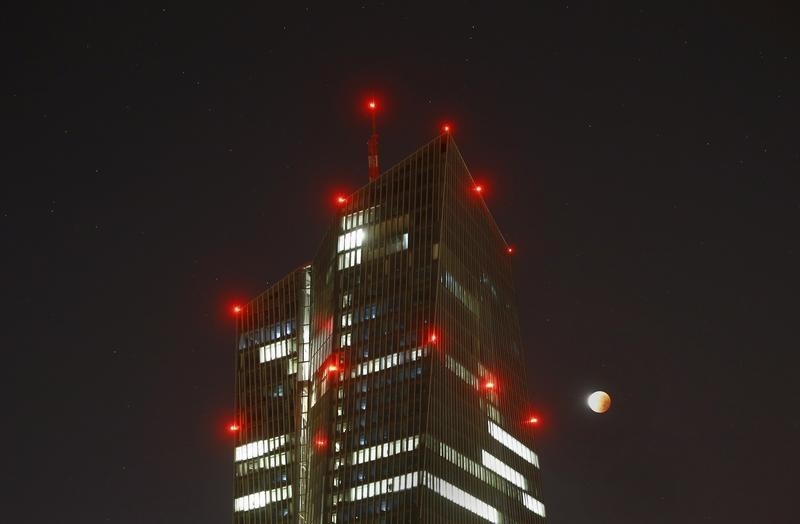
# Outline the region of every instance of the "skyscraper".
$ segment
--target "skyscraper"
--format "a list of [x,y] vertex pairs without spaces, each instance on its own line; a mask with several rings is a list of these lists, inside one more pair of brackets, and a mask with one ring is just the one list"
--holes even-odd
[[539,462],[533,447],[530,407],[512,276],[510,250],[483,200],[450,133],[439,136],[347,198],[311,264],[295,270],[245,306],[238,317],[236,357],[236,435],[233,521],[237,524],[279,522],[339,523],[352,522],[482,522],[505,523],[544,522],[545,510],[541,501]]

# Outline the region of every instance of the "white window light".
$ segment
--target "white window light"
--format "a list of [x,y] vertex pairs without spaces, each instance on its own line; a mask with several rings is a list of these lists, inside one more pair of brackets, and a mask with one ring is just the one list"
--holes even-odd
[[413,472],[402,475],[399,475],[389,479],[385,479],[354,487],[350,489],[350,500],[355,501],[388,493],[401,491],[418,486],[419,472]]
[[421,484],[427,487],[436,493],[467,510],[495,524],[501,523],[501,515],[497,509],[450,483],[431,474],[426,472],[422,472],[421,477]]
[[368,448],[354,452],[352,455],[352,464],[361,464],[370,461],[378,460],[395,454],[414,450],[418,447],[419,441],[418,435],[378,445],[372,446]]
[[445,364],[446,362],[446,367],[462,380],[477,389],[479,384],[478,378],[464,366],[449,355],[446,355]]
[[360,247],[358,249],[341,253],[338,258],[338,269],[345,269],[357,265],[361,263],[361,256],[362,252]]
[[504,430],[499,426],[490,420],[488,421],[488,430],[491,436],[512,451],[524,459],[538,468],[539,466],[538,456],[530,449]]
[[351,372],[351,378],[354,378],[371,373],[380,371],[411,361],[415,361],[422,358],[427,352],[427,348],[417,348],[402,352],[398,352],[371,360],[357,365]]
[[484,466],[495,472],[513,484],[524,490],[528,490],[528,484],[523,475],[495,457],[486,451],[482,449],[482,462]]
[[260,363],[264,363],[287,356],[295,351],[295,339],[290,340],[283,340],[262,346],[259,349],[259,359]]
[[339,253],[357,248],[362,246],[365,236],[365,232],[363,228],[343,234],[339,236],[337,240],[337,252]]
[[273,502],[277,502],[291,498],[292,494],[291,485],[285,487],[277,488],[267,491],[263,491],[240,497],[235,499],[234,507],[236,512],[243,511],[247,511],[264,507]]
[[241,475],[253,470],[272,469],[283,466],[286,466],[291,460],[288,452],[282,452],[259,458],[250,462],[239,464],[239,474]]
[[235,448],[235,461],[237,462],[254,458],[270,453],[288,444],[290,435],[286,434],[268,439],[256,441],[239,446]]
[[545,511],[545,507],[543,503],[534,497],[526,493],[522,493],[523,503],[527,509],[531,510],[538,515],[542,517],[546,517]]

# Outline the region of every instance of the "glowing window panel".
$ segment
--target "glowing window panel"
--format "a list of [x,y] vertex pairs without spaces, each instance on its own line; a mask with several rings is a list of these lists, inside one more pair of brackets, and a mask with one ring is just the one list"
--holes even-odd
[[484,406],[486,410],[487,417],[491,420],[499,424],[502,423],[502,416],[498,409],[494,405],[489,402],[483,402],[483,399],[481,402]]
[[260,363],[264,363],[288,356],[295,351],[295,342],[294,338],[289,340],[283,340],[262,346],[259,349],[259,359]]
[[348,251],[340,254],[338,258],[338,270],[350,268],[361,263],[361,258],[362,252],[361,248],[359,248],[354,250]]
[[237,462],[254,458],[268,454],[288,444],[290,435],[286,434],[268,439],[256,441],[236,447],[235,452],[235,461]]
[[417,348],[411,350],[395,353],[381,357],[376,358],[366,362],[361,363],[354,367],[351,373],[351,378],[353,378],[375,372],[377,372],[412,361],[420,359],[427,354],[426,348]]
[[496,487],[511,497],[516,494],[516,488],[505,479],[489,469],[481,465],[447,445],[437,441],[428,435],[427,438],[432,449],[437,449],[441,457],[486,483]]
[[237,467],[237,471],[239,475],[243,475],[252,471],[264,469],[273,469],[278,467],[285,466],[291,461],[291,458],[287,452],[282,452],[263,457],[258,458],[251,461],[239,463]]
[[365,237],[365,233],[363,228],[352,231],[338,236],[337,249],[338,253],[351,250],[362,246]]
[[422,472],[421,477],[421,484],[427,487],[436,493],[459,506],[493,523],[498,524],[502,521],[501,515],[497,509],[450,483],[431,474],[426,472]]
[[244,349],[251,345],[263,344],[274,341],[278,339],[292,335],[295,331],[295,320],[289,320],[280,322],[243,333],[240,337],[239,344],[239,349]]
[[352,457],[352,464],[360,464],[371,461],[377,460],[400,453],[414,450],[418,447],[419,441],[419,436],[414,436],[370,447],[359,451],[353,452]]
[[483,465],[501,476],[513,484],[524,490],[528,490],[528,485],[527,481],[522,474],[518,472],[486,451],[482,449],[482,461]]
[[523,503],[527,509],[531,510],[538,515],[542,517],[546,517],[545,511],[545,507],[543,503],[534,497],[526,493],[522,493]]
[[365,210],[357,211],[346,215],[342,217],[341,227],[344,232],[360,226],[374,222],[377,217],[378,206],[374,206]]
[[236,498],[234,504],[234,508],[236,512],[247,511],[264,507],[272,503],[289,499],[292,495],[292,490],[290,485],[285,487],[277,488],[267,491],[263,491]]
[[413,472],[393,477],[350,488],[350,500],[355,501],[392,492],[396,492],[416,487],[418,484],[419,472]]
[[531,450],[492,421],[488,421],[488,430],[491,436],[506,447],[524,459],[538,468],[539,466],[538,456]]
[[446,355],[445,361],[446,367],[462,380],[477,389],[479,383],[477,377],[473,374],[464,366],[449,355]]
[[470,311],[474,314],[478,314],[478,302],[472,293],[459,283],[454,276],[445,270],[442,274],[442,282],[447,290],[451,293]]

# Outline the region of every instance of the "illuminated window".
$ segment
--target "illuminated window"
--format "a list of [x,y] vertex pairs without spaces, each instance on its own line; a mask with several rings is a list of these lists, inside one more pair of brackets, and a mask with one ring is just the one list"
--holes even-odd
[[[237,472],[240,476],[256,470],[271,469],[285,466],[291,462],[291,456],[287,451],[257,458],[244,462],[239,463],[237,466]],[[285,472],[282,476],[286,476]]]
[[351,250],[362,246],[365,235],[363,228],[343,234],[338,237],[337,252],[341,253],[342,252]]
[[524,490],[528,489],[527,480],[518,472],[486,451],[482,449],[482,461],[483,465]]
[[478,388],[479,384],[478,378],[465,367],[449,355],[446,355],[445,362],[447,368],[455,374],[462,380],[466,382],[476,389]]
[[500,412],[494,405],[489,402],[485,402],[481,399],[481,404],[485,407],[488,418],[493,421],[499,424],[502,423],[502,417]]
[[278,339],[291,336],[294,332],[294,320],[288,320],[249,331],[240,336],[239,345],[240,350],[252,345],[259,345],[274,341]]
[[388,493],[401,491],[415,487],[418,485],[419,472],[415,472],[393,477],[354,487],[350,489],[350,500],[355,501]]
[[466,288],[459,283],[452,274],[445,270],[442,273],[442,282],[447,290],[451,292],[454,296],[466,306],[468,310],[475,314],[478,314],[478,303],[473,294],[469,292]]
[[288,444],[290,435],[288,434],[253,442],[236,447],[235,452],[235,460],[237,462],[254,458],[270,453]]
[[352,464],[360,464],[371,461],[377,460],[400,453],[415,450],[418,446],[420,436],[413,436],[373,446],[359,451],[353,452],[352,457]]
[[377,318],[378,308],[378,304],[369,304],[365,306],[364,311],[363,320],[369,320]]
[[545,507],[543,503],[538,500],[534,497],[526,493],[522,493],[523,501],[525,507],[542,517],[546,517],[545,511]]
[[486,483],[500,490],[507,495],[520,499],[519,490],[506,479],[447,445],[438,441],[429,435],[424,438],[426,438],[431,449],[438,450],[441,457]]
[[259,359],[260,363],[265,363],[277,359],[285,357],[295,352],[295,339],[291,339],[289,340],[283,340],[262,346],[259,349]]
[[348,333],[342,333],[340,337],[340,347],[347,347],[351,346],[352,342],[352,335],[349,331]]
[[361,264],[361,258],[362,252],[361,248],[359,248],[354,250],[345,252],[340,254],[338,258],[338,269],[346,269],[352,267],[356,265]]
[[427,354],[427,349],[423,348],[414,349],[395,353],[381,357],[376,358],[362,363],[355,366],[351,372],[351,378],[353,378],[371,373],[380,371],[412,361],[420,359]]
[[487,421],[490,435],[502,444],[525,460],[539,468],[538,456],[531,450],[492,421]]
[[404,233],[391,239],[387,242],[385,250],[385,254],[387,255],[399,252],[408,249],[409,242],[408,239],[408,233]]
[[422,484],[443,497],[459,506],[493,523],[497,524],[501,522],[501,515],[497,509],[450,483],[431,474],[423,471],[420,476]]
[[264,507],[272,503],[282,501],[291,498],[292,494],[292,490],[291,486],[285,486],[267,491],[263,491],[236,498],[234,503],[234,507],[236,512],[251,510]]

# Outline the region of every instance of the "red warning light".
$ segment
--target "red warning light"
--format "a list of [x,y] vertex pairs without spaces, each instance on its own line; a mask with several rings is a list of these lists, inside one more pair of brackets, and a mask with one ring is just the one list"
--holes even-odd
[[512,246],[507,246],[506,250],[507,254],[514,254],[515,250],[516,249]]
[[347,197],[346,197],[342,195],[338,195],[335,200],[337,204],[342,205],[346,203],[347,203]]
[[327,368],[328,371],[333,373],[334,372],[338,371],[339,367],[335,364],[330,364]]
[[230,432],[234,433],[239,431],[240,430],[240,426],[239,424],[234,422],[235,423],[231,423],[228,428]]
[[442,127],[443,132],[446,133],[450,133],[451,129],[451,128],[450,124],[444,124]]
[[473,189],[476,193],[481,194],[484,190],[484,189],[482,185],[475,185]]
[[326,435],[321,429],[315,434],[313,442],[316,448],[321,449],[327,447],[328,441]]
[[493,380],[489,379],[484,385],[484,388],[488,390],[494,390],[496,386],[495,382]]
[[242,312],[243,310],[242,306],[236,305],[232,308],[233,313],[238,314]]
[[526,422],[530,425],[537,425],[539,422],[539,418],[536,416],[532,416],[528,418]]
[[371,100],[368,104],[369,108],[373,110],[376,109],[376,102],[373,100]]
[[432,343],[434,343],[436,342],[438,338],[436,333],[432,333],[429,337],[429,341]]

